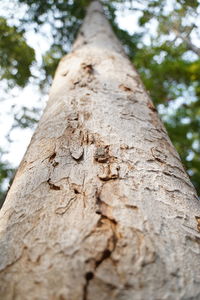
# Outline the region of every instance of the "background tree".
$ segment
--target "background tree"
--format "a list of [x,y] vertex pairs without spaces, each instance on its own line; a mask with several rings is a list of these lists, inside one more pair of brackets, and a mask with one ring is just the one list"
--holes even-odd
[[[170,136],[178,151],[191,177],[193,183],[199,192],[200,165],[199,124],[200,120],[199,103],[199,73],[200,67],[198,41],[199,23],[198,25],[199,5],[198,1],[166,1],[162,0],[140,1],[103,1],[106,16],[110,21],[115,32],[123,44],[127,53],[137,68],[142,77],[143,81],[162,117],[169,132]],[[3,0],[1,5],[6,10],[7,20],[1,16],[0,28],[1,32],[1,54],[3,58],[1,76],[4,80],[8,79],[8,87],[16,85],[23,87],[30,80],[32,71],[34,82],[46,92],[50,84],[58,62],[65,52],[67,53],[85,14],[85,9],[90,1],[52,1],[14,0],[10,2]],[[49,40],[49,50],[43,54],[42,62],[36,63],[34,51],[26,42],[25,33],[34,30],[36,34],[47,35]],[[139,27],[133,35],[119,28],[117,22],[116,13],[123,10],[128,10],[140,14],[138,21]],[[19,111],[15,117],[17,124],[23,128],[29,126],[31,122],[38,120],[38,110],[35,115],[25,108],[24,113]],[[12,6],[14,4],[18,11],[23,11],[18,20]],[[39,75],[35,76],[31,64],[35,69],[40,68]],[[2,169],[1,176],[2,180],[9,174]],[[2,163],[6,168],[6,163],[2,155]],[[44,31],[44,27],[48,24],[48,30]]]

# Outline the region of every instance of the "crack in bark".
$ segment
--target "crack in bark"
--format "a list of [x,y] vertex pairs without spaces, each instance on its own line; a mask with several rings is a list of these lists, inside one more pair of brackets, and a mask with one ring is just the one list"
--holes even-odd
[[56,214],[62,215],[66,213],[72,205],[75,200],[76,200],[76,196],[72,198],[71,198],[68,203],[64,206],[57,207],[55,211]]
[[88,271],[85,275],[86,282],[85,283],[83,289],[83,300],[87,300],[88,298],[88,291],[89,285],[91,280],[94,279],[96,270],[97,270],[104,261],[110,258],[116,247],[118,239],[117,232],[117,222],[115,219],[108,216],[104,213],[103,213],[101,208],[102,204],[105,206],[110,207],[105,202],[100,199],[100,192],[96,190],[96,203],[99,207],[99,208],[96,212],[96,213],[101,215],[101,216],[96,225],[97,227],[101,227],[102,225],[106,223],[110,229],[111,229],[112,233],[111,237],[107,239],[107,243],[104,250],[103,249],[102,254],[100,258],[95,260],[94,272]]
[[84,286],[83,289],[83,300],[87,300],[89,283],[94,277],[94,276],[93,272],[87,272],[85,275],[85,277],[86,281]]
[[[97,260],[95,258],[95,267],[94,271],[96,272],[96,271],[104,261],[110,258],[116,247],[118,238],[117,237],[116,231],[117,223],[116,221],[102,214],[101,213],[101,217],[99,220],[97,224],[97,227],[101,226],[101,224],[103,220],[107,220],[109,222],[111,230],[112,230],[112,236],[107,240],[107,244],[105,248],[102,253],[101,257]],[[95,276],[95,273],[94,273],[90,271],[85,274],[86,281],[83,288],[83,300],[87,300],[88,298],[88,290],[90,282]]]
[[[110,257],[112,253],[115,249],[118,238],[117,237],[117,221],[113,218],[112,217],[107,215],[106,212],[106,211],[109,207],[109,205],[103,201],[102,201],[100,197],[100,194],[97,190],[96,195],[96,203],[99,207],[99,208],[96,212],[96,213],[101,215],[101,216],[97,223],[97,227],[101,227],[105,220],[107,221],[112,232],[112,234],[111,238],[108,239],[106,248],[104,250],[100,259],[96,261],[95,265],[95,269],[96,268],[106,259]],[[104,207],[104,211],[103,212],[102,206]]]
[[47,181],[48,185],[49,183],[50,189],[55,190],[60,190],[61,189],[60,186],[57,186],[51,182],[51,178],[50,177]]
[[49,161],[53,161],[56,156],[56,152],[55,152],[49,157]]

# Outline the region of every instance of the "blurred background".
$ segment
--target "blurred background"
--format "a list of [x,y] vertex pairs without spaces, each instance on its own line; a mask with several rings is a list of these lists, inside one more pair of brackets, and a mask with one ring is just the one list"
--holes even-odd
[[[191,179],[199,194],[200,192],[200,0],[122,0],[110,1],[102,0],[105,12],[114,30],[124,47],[125,51],[137,69],[161,117]],[[84,17],[89,0],[0,0],[0,136],[0,206],[2,205],[17,168],[28,144],[48,98],[48,93],[56,67],[61,57],[70,51],[71,46]]]

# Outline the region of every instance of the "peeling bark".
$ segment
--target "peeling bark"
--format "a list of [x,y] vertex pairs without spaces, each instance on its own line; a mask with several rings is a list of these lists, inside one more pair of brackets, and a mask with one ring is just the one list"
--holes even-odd
[[18,171],[1,212],[0,227],[0,299],[8,300],[13,299],[105,300],[110,299],[120,300],[145,299],[200,299],[200,206],[196,193],[164,128],[151,101],[142,84],[137,73],[125,55],[119,42],[116,38],[103,14],[100,4],[93,2],[90,7],[86,18],[71,53],[62,59],[57,70],[47,106]]

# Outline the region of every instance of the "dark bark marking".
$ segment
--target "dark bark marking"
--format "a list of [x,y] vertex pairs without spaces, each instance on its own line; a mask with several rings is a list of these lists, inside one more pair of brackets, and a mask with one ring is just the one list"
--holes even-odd
[[75,85],[78,85],[80,82],[80,80],[78,80],[72,83]]
[[79,194],[81,193],[77,190],[79,189],[74,188],[74,192],[75,194]]
[[132,92],[132,89],[127,86],[123,85],[125,84],[120,84],[119,87],[121,90],[128,92]]
[[95,262],[95,268],[96,268],[105,260],[110,257],[112,253],[109,249],[105,249],[102,254],[101,258]]
[[[116,247],[118,238],[117,235],[117,222],[113,219],[112,219],[105,215],[104,216],[100,209],[98,212],[96,210],[96,213],[100,214],[101,216],[97,223],[96,227],[101,227],[105,222],[106,220],[106,223],[111,230],[113,235],[109,238],[108,238],[106,246],[102,253],[101,258],[97,259],[94,258],[95,262],[94,271],[98,270],[97,269],[105,260],[110,258],[112,254]],[[83,290],[83,300],[87,300],[88,298],[88,288],[91,280],[95,277],[95,273],[94,273],[90,271],[85,274],[86,281]],[[100,200],[99,194],[97,191],[96,198],[96,203],[99,205],[104,202]]]
[[94,273],[90,271],[86,273],[85,276],[86,281],[84,286],[83,289],[83,300],[87,300],[88,290],[89,283],[94,277]]
[[51,163],[53,167],[56,167],[59,163],[55,161],[55,158],[57,153],[55,151],[49,158],[49,162]]
[[149,101],[147,104],[148,108],[152,110],[153,112],[157,112],[157,110],[155,106],[154,106],[152,102]]
[[138,208],[138,207],[134,205],[126,204],[125,207],[135,210],[139,209]]
[[89,75],[90,73],[90,75],[94,73],[94,69],[92,64],[90,64],[82,63],[82,67],[84,71],[85,70]]
[[[96,268],[105,260],[110,257],[116,246],[117,240],[118,240],[117,233],[117,221],[113,218],[107,215],[106,212],[106,208],[107,210],[110,206],[108,204],[101,200],[99,191],[96,191],[96,205],[98,206],[98,210],[97,208],[96,213],[101,215],[101,216],[97,223],[97,227],[100,227],[106,222],[112,231],[112,235],[110,239],[108,239],[107,245],[103,252],[101,258],[95,262],[95,267]],[[104,206],[104,210],[103,208]]]
[[197,222],[197,228],[199,232],[200,230],[200,217],[199,216],[195,216],[195,218]]
[[53,162],[52,165],[54,167],[55,167],[60,163],[56,162]]
[[56,156],[56,152],[55,152],[50,156],[49,160],[50,162],[53,161]]
[[48,185],[49,183],[50,189],[55,190],[60,190],[61,189],[60,186],[57,186],[51,182],[51,181],[50,177],[47,181]]
[[93,272],[90,271],[86,273],[85,276],[86,280],[88,280],[88,281],[93,279],[94,277],[94,276]]
[[95,161],[96,161],[100,163],[104,163],[108,161],[109,157],[109,146],[100,146],[96,148],[94,156]]
[[[116,231],[117,223],[114,219],[109,218],[108,216],[104,215],[100,212],[101,216],[100,220],[98,220],[97,225],[97,227],[102,227],[100,226],[104,223],[103,220],[107,220],[107,223],[110,228],[112,231],[112,236],[107,240],[107,244],[101,255],[100,259],[96,260],[95,258],[95,270],[107,259],[111,257],[112,254],[116,247],[117,241],[118,240]],[[88,289],[90,281],[94,278],[95,274],[92,272],[87,272],[85,275],[86,281],[83,291],[83,300],[87,300],[88,293]],[[97,198],[96,200],[97,204],[103,203],[102,202],[97,191]]]

